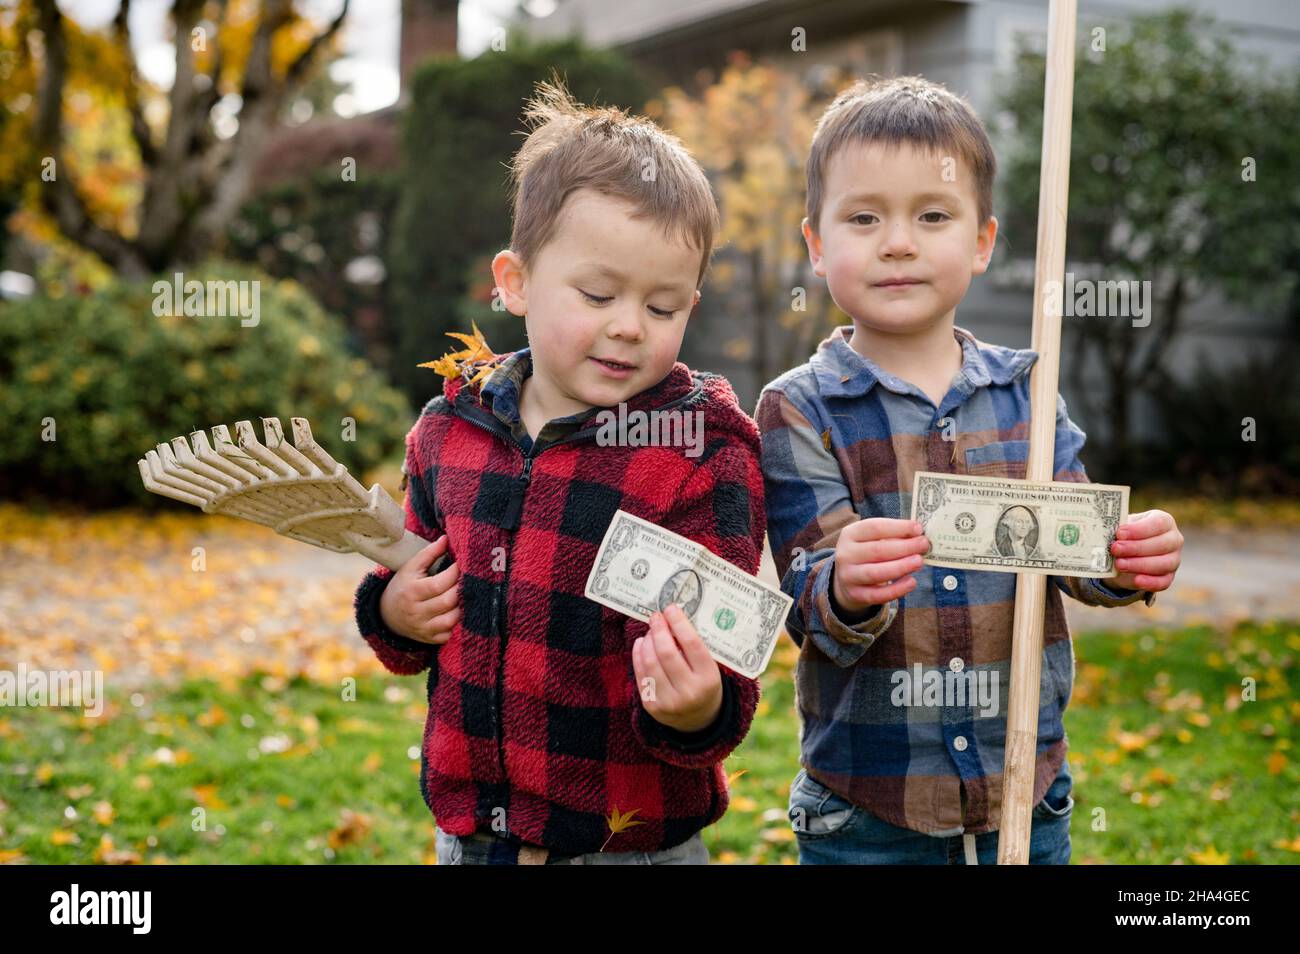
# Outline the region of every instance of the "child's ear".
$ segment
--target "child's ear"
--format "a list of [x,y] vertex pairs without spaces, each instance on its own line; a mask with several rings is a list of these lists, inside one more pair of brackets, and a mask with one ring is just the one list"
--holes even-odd
[[998,226],[998,221],[995,216],[990,216],[988,221],[978,230],[976,250],[972,265],[972,275],[982,274],[987,270],[994,250]]
[[521,259],[514,251],[507,249],[497,253],[492,262],[492,269],[495,285],[495,293],[499,294],[505,307],[515,316],[524,316],[527,311],[527,281],[526,270]]
[[822,244],[820,236],[813,230],[809,219],[804,217],[801,224],[801,230],[808,248],[809,255],[815,274],[825,278],[826,274],[822,256]]

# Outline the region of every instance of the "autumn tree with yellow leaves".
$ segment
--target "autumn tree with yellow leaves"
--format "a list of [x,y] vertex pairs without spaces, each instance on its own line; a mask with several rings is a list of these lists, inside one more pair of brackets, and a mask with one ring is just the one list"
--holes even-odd
[[296,12],[290,0],[176,0],[169,12],[175,40],[175,79],[169,91],[157,88],[139,74],[131,48],[129,0],[124,0],[106,33],[87,31],[61,12],[54,0],[21,0],[0,13],[0,67],[8,116],[0,129],[0,191],[19,192],[28,225],[39,230],[39,220],[79,248],[93,253],[123,277],[140,277],[207,255],[249,191],[253,171],[286,100],[322,62],[348,12],[349,2],[323,27]]
[[837,318],[846,321],[829,297],[824,281],[813,273],[799,226],[804,216],[805,180],[804,166],[824,91],[811,88],[792,70],[752,61],[745,53],[733,53],[717,81],[694,96],[678,87],[669,88],[646,111],[680,137],[706,170],[720,199],[722,227],[707,292],[709,299],[720,300],[729,337],[725,352],[736,361],[751,362],[761,382],[771,380],[780,372],[805,360]]

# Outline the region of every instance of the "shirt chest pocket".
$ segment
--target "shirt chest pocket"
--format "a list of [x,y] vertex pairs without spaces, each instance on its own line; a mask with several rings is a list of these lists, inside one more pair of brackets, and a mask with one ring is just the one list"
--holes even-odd
[[1028,440],[1010,440],[990,443],[966,449],[965,454],[966,471],[971,476],[1005,477],[1015,479],[1024,479],[1027,471]]

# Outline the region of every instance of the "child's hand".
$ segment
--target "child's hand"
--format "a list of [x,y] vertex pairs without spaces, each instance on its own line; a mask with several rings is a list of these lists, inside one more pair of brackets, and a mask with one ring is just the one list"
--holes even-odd
[[446,642],[461,615],[457,585],[460,567],[455,563],[430,578],[426,570],[446,551],[447,539],[445,534],[421,550],[397,571],[385,587],[380,600],[380,615],[386,625],[401,636],[424,643],[439,644]]
[[911,591],[917,585],[913,574],[923,566],[922,555],[931,547],[919,523],[909,519],[867,518],[848,525],[841,530],[836,545],[832,586],[835,603],[849,614],[860,614],[873,605],[884,604]]
[[1168,589],[1180,564],[1183,535],[1178,531],[1175,519],[1166,511],[1152,510],[1138,514],[1130,514],[1127,522],[1116,529],[1116,540],[1110,545],[1118,575],[1106,579],[1108,585],[1118,588],[1153,591]]
[[671,603],[663,612],[651,615],[648,632],[634,642],[632,652],[637,685],[645,709],[656,721],[683,732],[695,732],[706,728],[714,722],[721,708],[722,690],[720,670],[693,625],[679,606]]

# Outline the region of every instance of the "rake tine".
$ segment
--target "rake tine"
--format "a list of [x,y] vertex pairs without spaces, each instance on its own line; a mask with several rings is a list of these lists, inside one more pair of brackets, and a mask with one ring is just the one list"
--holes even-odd
[[154,481],[161,484],[200,498],[205,506],[210,501],[211,495],[203,488],[176,477],[165,472],[163,462],[156,450],[152,449],[145,454],[148,468]]
[[274,476],[287,477],[297,476],[297,471],[271,452],[258,441],[250,421],[244,420],[236,423],[237,444],[239,448],[247,453],[273,472]]
[[[233,492],[237,493],[250,485],[241,477],[233,476],[220,469],[215,465],[207,463],[195,456],[183,438],[178,438],[173,441],[173,445],[177,450],[177,459],[191,469],[199,473],[206,473],[214,479],[224,484],[226,489],[217,499],[222,500]],[[248,495],[224,505],[238,516],[245,516],[258,522],[268,522],[274,519],[274,514],[261,502]],[[227,467],[232,467],[212,453],[202,432],[194,432],[202,438],[202,448],[207,449],[208,454]]]
[[[250,422],[246,420],[235,423],[239,449],[246,452],[270,471],[272,477],[289,478],[300,476],[296,470],[277,457],[259,442]],[[309,489],[290,484],[282,489],[277,489],[276,499],[287,504],[290,499],[300,506],[318,506],[323,502]]]
[[254,459],[235,445],[230,436],[229,430],[225,424],[213,426],[212,430],[216,452],[244,470],[254,478],[260,480],[274,476],[274,472],[269,472]]
[[277,417],[262,418],[264,433],[264,445],[304,476],[321,477],[326,475],[316,465],[285,440],[282,425]]
[[[213,451],[208,441],[206,433],[202,431],[193,431],[190,437],[193,443],[195,460],[193,465],[195,469],[206,468],[213,472],[214,478],[226,481],[229,485],[228,493],[238,493],[256,485],[255,479],[251,477],[247,470],[230,462]],[[245,494],[240,497],[239,506],[248,511],[251,519],[271,525],[276,516],[272,509],[266,506],[265,502],[254,500],[251,494]]]
[[219,471],[210,464],[206,464],[199,460],[190,449],[190,443],[184,437],[173,437],[172,442],[172,451],[179,464],[188,471],[208,478],[229,489],[240,486],[240,482],[223,471]]
[[293,417],[291,423],[294,435],[294,442],[298,450],[306,457],[313,461],[324,473],[332,476],[341,473],[343,480],[343,487],[349,495],[358,498],[367,498],[369,493],[345,468],[331,457],[316,441],[305,418]]
[[157,444],[157,451],[165,474],[187,482],[203,489],[209,498],[213,497],[227,489],[222,485],[204,476],[190,471],[179,463],[168,443]]
[[327,474],[332,474],[338,469],[338,464],[316,441],[305,418],[295,417],[290,419],[294,435],[294,442],[298,450],[315,463]]
[[183,502],[202,507],[207,501],[203,498],[191,493],[171,487],[154,479],[149,465],[145,459],[139,459],[138,464],[144,485],[149,491]]
[[191,440],[197,460],[225,474],[236,483],[232,485],[240,489],[250,483],[248,470],[229,461],[214,451],[205,432],[201,430],[197,430],[191,433]]

